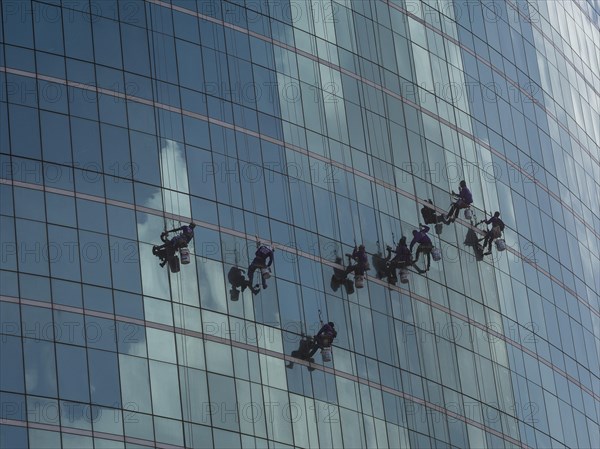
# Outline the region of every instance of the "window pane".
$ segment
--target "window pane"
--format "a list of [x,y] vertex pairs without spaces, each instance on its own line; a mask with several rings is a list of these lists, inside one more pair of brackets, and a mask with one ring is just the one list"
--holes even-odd
[[143,413],[151,413],[150,387],[148,369],[146,360],[120,354],[119,361],[121,385],[121,391],[123,407],[129,410],[134,410]]
[[20,338],[3,335],[0,339],[0,390],[18,392],[24,392],[24,376],[22,364],[20,361],[22,358],[22,350]]
[[83,231],[79,231],[79,248],[81,260],[82,280],[85,282],[110,287],[111,283],[110,275],[109,252],[108,241],[107,236],[99,234]]
[[155,414],[169,417],[177,419],[181,419],[181,409],[177,368],[175,365],[154,361],[150,361],[150,373],[152,385],[152,390],[153,410]]
[[219,405],[221,412],[212,416],[212,425],[218,427],[236,431],[239,431],[239,425],[235,389],[235,385],[233,379],[224,376],[208,373],[208,381],[211,397],[219,397]]
[[0,243],[2,250],[2,254],[0,260],[0,268],[10,270],[17,270],[17,257],[18,245],[15,236],[14,218],[0,215],[0,226],[2,230],[0,234]]
[[23,427],[10,426],[6,425],[0,425],[0,447],[4,448],[17,449],[26,449],[30,447],[28,441],[27,428]]
[[17,219],[17,242],[19,242],[18,250],[19,262],[19,268],[21,272],[24,272],[48,276],[49,272],[48,265],[48,246],[46,234],[46,226],[42,223]]
[[89,402],[88,374],[86,352],[84,348],[60,344],[56,344],[56,349],[60,398],[81,402]]
[[9,104],[10,124],[10,131],[12,154],[39,159],[41,159],[41,149],[39,135],[39,124],[38,113],[33,109],[22,106]]
[[23,344],[25,359],[25,376],[27,393],[35,395],[53,397],[57,397],[56,370],[54,347],[53,343],[41,340],[34,340],[27,338],[23,340]]
[[118,23],[112,20],[96,17],[92,21],[94,40],[94,54],[96,62],[102,64],[117,68],[122,68],[120,33]]
[[77,230],[58,226],[48,225],[48,232],[49,243],[48,252],[48,258],[50,262],[52,276],[75,281],[80,281],[80,267],[79,252],[77,251],[78,239]]
[[119,369],[118,365],[117,354],[103,351],[88,349],[88,359],[90,378],[91,401],[96,404],[119,408],[121,405],[119,390],[120,391]]

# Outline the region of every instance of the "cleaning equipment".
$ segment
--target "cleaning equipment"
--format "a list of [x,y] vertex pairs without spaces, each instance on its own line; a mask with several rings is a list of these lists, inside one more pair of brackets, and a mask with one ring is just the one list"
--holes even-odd
[[358,288],[363,288],[364,286],[364,276],[362,275],[356,275],[355,278],[355,287]]
[[181,264],[189,264],[190,262],[190,253],[188,248],[186,247],[179,249]]
[[473,216],[473,212],[470,208],[466,208],[464,212],[464,215],[465,219],[470,220]]
[[331,347],[325,347],[321,349],[321,354],[322,360],[324,363],[331,362],[332,358],[331,357]]
[[401,283],[405,284],[409,282],[409,272],[407,269],[403,268],[401,269],[400,270],[400,279]]
[[496,239],[495,242],[497,251],[501,252],[506,250],[506,244],[504,239]]
[[439,248],[433,248],[432,253],[431,252],[433,260],[437,262],[437,261],[441,260],[442,256],[441,251]]

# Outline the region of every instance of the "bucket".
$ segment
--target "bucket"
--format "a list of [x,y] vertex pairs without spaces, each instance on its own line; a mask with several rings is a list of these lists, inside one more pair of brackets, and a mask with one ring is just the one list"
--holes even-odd
[[358,276],[355,276],[355,287],[358,288],[363,288],[364,286],[364,276],[360,275],[356,275]]
[[468,209],[465,209],[464,214],[465,219],[470,220],[473,216],[473,212],[470,208],[466,208]]
[[189,264],[190,262],[190,256],[189,249],[185,247],[179,250],[181,260],[181,264]]
[[432,257],[434,261],[438,261],[441,260],[442,256],[441,251],[439,248],[434,248],[432,251]]
[[321,354],[322,360],[324,363],[331,362],[331,349],[330,347],[326,347],[321,349]]
[[409,282],[409,274],[408,270],[404,269],[401,269],[400,272],[400,277],[401,283],[405,284]]
[[344,281],[344,285],[347,295],[350,295],[354,293],[355,292],[353,280],[347,279]]
[[269,268],[261,268],[261,272],[262,278],[266,280],[270,278],[271,276],[271,272]]
[[502,251],[506,250],[506,244],[504,239],[496,239],[495,242],[497,251],[501,252]]
[[333,274],[331,278],[330,285],[331,289],[335,292],[339,289],[341,283],[338,278],[334,275]]
[[443,229],[443,223],[437,223],[435,226],[435,231],[437,235],[440,235],[442,233]]

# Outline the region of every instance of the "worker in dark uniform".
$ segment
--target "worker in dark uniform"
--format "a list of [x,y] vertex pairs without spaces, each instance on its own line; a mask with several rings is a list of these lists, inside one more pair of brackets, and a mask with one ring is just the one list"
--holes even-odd
[[237,289],[240,288],[242,292],[249,287],[255,295],[259,289],[252,289],[252,282],[246,279],[245,275],[245,271],[240,268],[236,266],[232,266],[228,273],[228,280],[232,287],[230,291],[232,301],[236,301],[239,299],[239,295],[240,291]]
[[[292,357],[314,363],[314,359],[310,355],[311,350],[315,342],[314,337],[302,335],[299,345],[298,349],[291,353]],[[289,361],[286,367],[290,369],[294,367],[294,362]],[[310,372],[316,369],[309,366],[308,369]]]
[[487,229],[485,237],[479,240],[479,241],[483,240],[483,249],[488,245],[488,250],[483,255],[487,255],[491,254],[491,249],[493,241],[501,237],[504,230],[505,226],[504,222],[500,218],[500,212],[496,211],[492,217],[487,220],[483,220],[477,224],[483,223],[491,225],[491,229]]
[[248,269],[248,278],[251,284],[253,280],[254,273],[257,269],[261,269],[262,288],[266,290],[267,286],[266,280],[269,276],[262,270],[271,266],[274,260],[274,251],[271,247],[267,245],[260,244],[257,250],[255,253],[255,257],[250,265]]
[[357,262],[356,264],[351,264],[347,267],[346,271],[346,275],[354,271],[355,276],[364,276],[365,271],[369,270],[368,257],[365,248],[365,246],[361,244],[358,248],[355,247],[352,255],[347,255],[353,260]]
[[464,209],[469,207],[473,203],[473,199],[472,194],[467,187],[466,182],[462,180],[459,185],[459,190],[458,194],[453,191],[452,193],[457,199],[452,205],[448,213],[446,220],[447,223],[453,222],[457,217],[460,209]]
[[426,271],[428,271],[430,267],[431,257],[431,253],[433,249],[433,245],[431,240],[427,234],[430,229],[428,226],[420,225],[423,227],[418,231],[413,229],[413,239],[410,245],[409,249],[412,255],[412,250],[414,245],[418,243],[419,244],[416,251],[414,262],[415,264],[418,260],[421,253],[427,256]]
[[329,322],[324,324],[314,338],[314,342],[313,347],[309,353],[307,358],[311,358],[317,351],[318,349],[329,348],[332,346],[333,341],[337,336],[337,332],[334,328],[334,322]]
[[[172,271],[175,272],[179,271],[179,262],[175,253],[183,248],[187,248],[194,236],[195,223],[191,223],[191,224],[167,231],[161,233],[160,237],[163,244],[153,246],[153,255],[157,256],[161,262],[159,266],[164,267],[165,264],[169,263]],[[170,239],[168,237],[169,233],[180,232]]]

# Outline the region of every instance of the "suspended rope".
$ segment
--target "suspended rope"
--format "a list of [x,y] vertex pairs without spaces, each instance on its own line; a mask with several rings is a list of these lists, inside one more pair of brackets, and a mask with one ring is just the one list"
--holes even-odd
[[345,185],[347,197],[349,205],[350,215],[350,219],[352,226],[352,234],[355,246],[356,246],[356,229],[354,221],[354,217],[351,193],[349,177],[350,177],[350,170],[348,170],[349,165],[346,162],[346,158],[345,149],[343,146],[341,153],[342,159],[342,164],[344,168],[342,172],[345,180]]
[[[167,218],[164,210],[167,203],[166,199],[165,186],[166,181],[163,166],[161,132],[161,122],[157,106],[153,106],[153,110],[156,124],[157,138],[157,145],[159,162],[161,169],[161,196],[163,204],[163,211],[164,231],[168,230]],[[151,39],[152,55],[151,68],[153,80],[153,97],[155,98],[155,102],[158,102],[158,94],[157,81],[158,77],[157,70],[157,54],[155,42],[155,35],[152,9],[153,9],[151,4],[149,10]]]
[[[162,142],[162,122],[159,111],[155,107],[155,116],[157,119],[157,133],[159,161],[161,168],[166,164],[166,175],[163,169],[161,195],[163,202],[163,212],[167,205],[166,194],[164,186],[165,181],[170,192],[172,188],[170,160],[168,152],[170,149],[168,145],[164,148],[166,153],[163,157]],[[182,366],[185,372],[184,379],[185,402],[188,422],[192,422],[192,407],[190,394],[189,361],[187,349],[187,336],[181,335],[181,361],[179,351],[176,351],[177,366]],[[179,311],[179,322],[183,329],[187,329],[186,318],[184,311],[183,273],[180,270],[174,281],[176,285],[176,294]],[[153,59],[152,68],[154,79],[155,92],[158,97],[159,90],[158,84],[157,63],[158,61],[155,40],[154,22],[152,13],[153,5],[150,5],[149,11],[152,36],[152,51]],[[181,217],[181,206],[179,200],[179,189],[177,177],[177,173],[175,173],[175,188],[177,199],[177,215]],[[194,431],[189,431],[190,447],[195,447],[194,440]],[[163,62],[166,67],[166,52],[163,39]],[[174,169],[177,167],[176,161],[175,146],[173,149]],[[166,214],[163,214],[165,231],[168,230]],[[170,92],[167,92],[169,106],[171,102]],[[161,31],[164,31],[164,25],[161,17]],[[169,276],[169,282],[172,287],[171,276]],[[172,210],[172,199],[169,203]],[[173,131],[172,122],[171,124],[171,134]]]
[[[395,223],[393,217],[394,207],[394,199],[396,200],[396,204],[398,212],[400,210],[397,197],[398,198],[397,194],[390,189],[384,188],[386,203],[386,207],[388,208],[389,220],[390,229],[392,233],[392,247],[396,246],[395,236],[394,238]],[[394,156],[393,151],[391,146],[392,144],[391,125],[389,117],[389,106],[386,101],[385,108],[386,106],[387,118],[385,122],[388,139],[388,145],[390,157],[391,167],[394,163]],[[393,182],[394,187],[397,187],[397,185],[395,177],[395,173],[392,172]],[[398,221],[401,219],[398,217]]]
[[[342,142],[342,156],[343,160],[344,168],[346,167],[344,155],[344,150],[343,139],[341,138],[342,132],[339,115],[339,111],[337,102],[335,102],[335,113],[337,129],[340,136],[339,141]],[[326,40],[328,43],[326,44],[327,50],[327,55],[328,61],[332,61],[330,50],[328,31],[327,25],[323,27]],[[322,328],[322,305],[321,300],[319,295],[317,298],[319,307],[318,311],[319,319]],[[327,385],[327,381],[325,379],[325,390],[327,401],[329,401],[329,393]],[[353,214],[351,213],[353,228],[353,235],[355,236],[354,222],[353,218]],[[327,122],[325,122],[326,135],[329,135],[329,131],[328,129]],[[332,439],[333,437],[332,431],[330,427],[330,435]],[[348,179],[346,173],[346,182],[348,188]],[[348,196],[349,194],[349,189],[347,188]],[[312,4],[308,7],[313,8]],[[330,71],[334,69],[329,68]],[[330,149],[328,144],[328,148],[330,152]],[[333,208],[331,208],[332,212],[333,214]],[[336,221],[332,221],[332,224]]]
[[[252,211],[254,226],[254,232],[257,233],[259,232],[258,218],[258,210],[256,206],[256,196],[255,187],[249,182],[249,187],[251,198],[252,207]],[[236,78],[237,80],[241,80],[241,74],[239,64],[235,64]],[[249,149],[250,148],[249,141],[249,136],[245,134],[241,134],[244,141],[245,146]],[[245,114],[240,114],[241,118],[241,125],[243,128],[247,128]],[[236,151],[237,149],[238,136],[241,133],[234,132],[234,140],[236,143]],[[252,73],[252,81],[254,81],[254,77]],[[239,161],[239,152],[237,155]],[[260,138],[259,140],[259,146],[260,144]],[[228,67],[230,68],[228,62]],[[262,160],[262,154],[261,157]]]
[[[395,224],[392,217],[394,198],[396,199],[396,203],[398,206],[398,211],[400,210],[397,195],[390,189],[384,186],[383,185],[387,211],[388,212],[390,231],[391,231],[392,243],[391,247],[395,249],[396,245],[395,232],[394,234]],[[393,167],[394,161],[392,147],[391,125],[390,122],[389,107],[387,101],[385,104],[387,114],[385,122],[386,130],[388,137],[388,146],[390,157],[390,161]],[[395,335],[392,335],[392,329],[388,329],[388,344],[390,348],[393,348],[395,344]],[[392,308],[391,301],[385,301],[386,313],[386,320],[392,313]],[[394,277],[396,277],[396,266],[392,265],[391,267],[394,271]],[[394,178],[392,182],[396,188],[396,181],[393,173]],[[400,221],[399,216],[397,221]],[[386,258],[386,264],[387,262],[387,256]],[[389,319],[388,321],[388,327],[389,325]]]
[[[178,146],[175,140],[171,140],[172,144],[167,147],[172,153],[173,165],[172,170],[175,180],[175,194],[177,206],[177,215],[181,218],[181,203],[180,205],[181,196],[179,186],[179,178],[177,170],[178,169],[177,162],[177,152]],[[164,67],[167,67],[167,62],[166,57],[167,51],[165,39],[162,39],[163,47],[163,61]],[[173,127],[173,118],[172,114],[168,114],[169,119],[168,121],[170,128],[170,135],[174,136]],[[167,87],[167,101],[170,107],[172,105],[170,88]],[[170,189],[173,189],[173,185],[171,179],[171,171],[169,168],[169,185]],[[164,24],[161,16],[161,32],[165,34]],[[185,167],[185,154],[183,154],[182,158]],[[185,185],[186,191],[189,191],[189,187]],[[179,226],[181,226],[181,220],[178,220]],[[178,71],[177,64],[174,70]],[[175,52],[176,62],[177,60],[177,53]],[[180,100],[178,104],[182,104]],[[186,178],[187,180],[187,173]]]
[[[308,210],[308,201],[307,194],[303,193],[302,186],[299,190],[300,201],[299,201],[302,214],[305,217],[310,217]],[[307,318],[303,307],[300,311],[301,321],[301,334],[309,335],[308,334]],[[309,259],[309,263],[311,264],[311,274],[315,276],[314,261]],[[302,304],[304,301],[298,301],[298,304]],[[295,246],[298,247],[297,241]],[[305,199],[306,201],[306,207],[305,204]],[[301,257],[297,255],[296,257]],[[299,293],[302,295],[302,292]]]
[[[330,215],[332,230],[335,238],[336,234],[335,225],[336,221],[334,216],[336,208],[330,206]],[[326,118],[321,114],[319,114],[319,119],[321,130],[322,128],[327,136],[328,134],[328,128]],[[311,272],[316,281],[318,275],[316,261],[310,261],[311,265]],[[317,305],[317,309],[320,317],[320,312],[323,307],[322,300],[319,292],[316,292]],[[330,157],[330,148],[327,141],[323,140],[324,149],[323,153]],[[312,173],[310,173],[311,181],[311,185],[316,185],[315,181],[319,181],[312,179]],[[315,220],[318,228],[318,215],[315,215]],[[330,196],[331,192],[327,189],[325,189],[326,194]],[[319,242],[318,249],[319,253],[318,256],[321,256],[320,251],[320,242]],[[308,208],[310,205],[308,198],[306,202]],[[314,199],[314,192],[311,192]],[[315,214],[319,212],[315,210]]]

